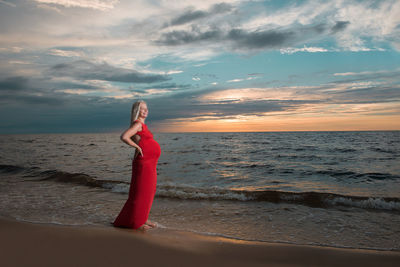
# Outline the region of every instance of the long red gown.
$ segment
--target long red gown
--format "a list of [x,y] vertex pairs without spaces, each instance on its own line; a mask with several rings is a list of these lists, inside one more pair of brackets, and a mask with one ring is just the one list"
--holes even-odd
[[139,153],[132,161],[132,175],[128,198],[119,214],[113,223],[114,226],[118,227],[131,228],[136,229],[143,225],[147,221],[156,191],[157,175],[156,167],[161,153],[160,145],[153,139],[153,134],[148,130],[147,125],[137,120],[142,124],[142,130],[136,133],[141,137],[138,145],[142,148],[143,156]]

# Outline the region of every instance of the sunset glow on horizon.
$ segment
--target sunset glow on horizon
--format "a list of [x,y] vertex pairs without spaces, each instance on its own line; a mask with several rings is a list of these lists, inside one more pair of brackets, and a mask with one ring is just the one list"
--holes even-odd
[[268,132],[291,131],[373,131],[400,130],[400,115],[382,117],[378,116],[370,116],[366,117],[358,116],[336,117],[326,117],[314,118],[306,117],[300,118],[272,116],[269,118],[260,119],[250,118],[247,120],[243,118],[239,120],[226,120],[222,119],[218,121],[210,120],[206,120],[197,122],[193,121],[174,121],[166,123],[161,123],[157,125],[157,132]]

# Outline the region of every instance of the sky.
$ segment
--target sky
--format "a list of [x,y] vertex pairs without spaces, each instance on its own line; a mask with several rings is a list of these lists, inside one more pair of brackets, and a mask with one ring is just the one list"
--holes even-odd
[[400,0],[377,1],[283,1],[244,1],[104,0],[0,0],[0,133],[71,133],[118,132],[129,128],[132,103],[139,100],[147,101],[149,112],[146,122],[152,132],[214,132],[400,130]]

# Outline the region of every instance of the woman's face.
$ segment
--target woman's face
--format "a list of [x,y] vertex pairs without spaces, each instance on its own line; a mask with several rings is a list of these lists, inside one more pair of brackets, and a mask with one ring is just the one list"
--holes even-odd
[[139,113],[140,117],[142,117],[146,118],[148,114],[147,104],[145,103],[141,103],[140,107],[140,111]]

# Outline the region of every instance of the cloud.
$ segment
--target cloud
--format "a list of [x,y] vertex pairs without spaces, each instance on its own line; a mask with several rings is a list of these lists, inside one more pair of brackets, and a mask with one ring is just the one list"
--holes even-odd
[[145,90],[136,89],[129,90],[114,86],[106,81],[96,80],[86,80],[83,82],[79,82],[69,77],[50,77],[46,76],[42,77],[12,76],[0,80],[0,94],[1,102],[3,106],[17,105],[22,103],[29,104],[47,104],[51,106],[59,104],[71,105],[71,102],[82,103],[87,102],[86,97],[94,98],[101,102],[106,98],[129,98],[153,95],[168,92],[164,90],[153,89]]
[[359,73],[351,72],[348,72],[344,73],[335,73],[332,75],[337,76],[351,76],[361,74]]
[[15,60],[11,60],[7,63],[12,64],[24,64],[22,65],[32,64],[32,62],[26,61]]
[[244,80],[245,79],[234,79],[226,81],[229,83],[236,82],[240,82]]
[[372,75],[374,76],[378,74],[389,74],[393,73],[395,74],[399,74],[400,77],[400,69],[396,69],[394,70],[381,70],[373,71],[355,72],[335,73],[332,75],[336,76],[363,76],[368,75],[368,76]]
[[[400,42],[400,38],[398,38],[400,31],[398,27],[400,20],[399,12],[400,12],[400,1],[388,1],[360,1],[342,2],[338,7],[334,17],[341,21],[350,21],[351,23],[347,25],[346,29],[337,34],[337,38],[336,39],[339,46],[347,50],[354,51],[371,51],[371,43],[381,44],[383,40],[393,44],[394,46]],[[358,14],[364,14],[361,16]]]
[[285,44],[294,39],[296,35],[294,31],[278,31],[274,30],[258,31],[250,32],[240,29],[232,29],[227,35],[227,39],[235,43],[236,46],[242,48],[271,48],[275,47],[278,48]]
[[14,104],[18,104],[20,105],[21,103],[26,104],[36,105],[55,106],[59,106],[65,104],[65,100],[59,97],[53,97],[28,94],[23,95],[5,94],[1,97],[0,103],[2,103],[2,105],[8,105],[14,103]]
[[87,92],[93,91],[97,91],[98,92],[107,90],[104,85],[102,85],[98,83],[91,82],[87,83],[81,83],[73,81],[58,80],[54,79],[53,79],[52,83],[48,84],[53,88],[57,88],[59,90],[71,90],[69,91],[78,90],[83,90]]
[[[117,117],[123,121],[134,97],[144,97],[151,105],[151,118],[187,119],[222,118],[230,116],[268,112],[302,112],[305,105],[326,105],[327,111],[320,109],[321,115],[328,113],[330,106],[368,104],[394,103],[399,97],[399,70],[362,71],[374,64],[370,60],[366,67],[358,61],[351,66],[339,68],[349,60],[361,57],[377,59],[383,69],[395,65],[396,51],[390,51],[390,44],[399,49],[400,1],[293,1],[276,4],[270,1],[237,1],[231,4],[219,3],[215,0],[195,1],[109,1],[45,0],[39,1],[17,1],[15,9],[1,1],[0,17],[2,24],[0,38],[0,51],[3,62],[0,67],[0,108],[4,117],[12,112],[4,107],[13,104],[17,109],[24,107],[24,111],[38,110],[37,115],[53,114],[52,109],[60,109],[57,120],[68,119],[74,123],[76,118],[67,113],[74,112],[91,116],[103,112],[121,112]],[[390,52],[362,55],[348,52],[349,57],[335,57],[335,66],[321,64],[321,55],[308,56],[304,65],[294,57],[282,56],[274,53],[260,57],[236,57],[234,53],[274,50],[286,54],[305,53],[379,50],[381,45]],[[230,91],[232,87],[251,86],[245,81],[257,76],[256,72],[264,72],[266,76],[251,82],[252,90]],[[221,98],[202,101],[202,97],[221,90]],[[316,86],[292,86],[296,80],[301,84],[320,84]],[[314,70],[320,66],[322,74],[313,77]],[[31,107],[36,104],[41,105],[40,110]],[[275,56],[283,61],[276,65]],[[200,72],[213,73],[215,78]],[[107,123],[113,123],[119,119],[113,118]],[[249,98],[240,97],[244,91]],[[26,119],[22,115],[19,124]],[[57,121],[49,119],[49,124]],[[255,72],[253,76],[245,73]],[[213,63],[211,57],[217,57]]]
[[24,48],[13,46],[15,47],[2,47],[0,48],[0,52],[15,53],[19,53],[24,50],[22,49]]
[[259,74],[248,74],[249,77],[245,78],[246,79],[240,78],[238,78],[226,81],[229,83],[233,83],[240,82],[247,80],[251,80],[256,79],[259,77]]
[[345,29],[350,23],[349,21],[337,21],[335,25],[331,28],[331,32],[334,33],[336,33]]
[[53,94],[47,92],[47,90],[40,87],[41,81],[22,76],[11,76],[13,77],[8,77],[0,81],[0,102],[4,107],[15,104],[19,105],[24,104],[28,104],[51,105],[49,106],[60,105],[65,102],[63,98]]
[[3,4],[7,5],[11,7],[15,7],[17,6],[13,3],[8,2],[6,1],[0,0],[0,3]]
[[183,73],[183,71],[179,70],[171,70],[163,72],[164,74],[169,75]]
[[0,91],[8,91],[12,92],[24,90],[26,87],[27,89],[28,82],[28,78],[21,76],[15,76],[13,77],[9,77],[2,80],[0,80]]
[[297,101],[251,101],[238,103],[233,101],[228,101],[216,103],[199,102],[199,97],[207,92],[212,92],[212,90],[208,89],[201,92],[180,93],[169,96],[165,96],[149,99],[147,101],[152,115],[151,120],[155,123],[159,121],[163,121],[168,119],[175,120],[180,119],[201,120],[206,116],[210,119],[227,118],[225,117],[240,115],[260,115],[260,112],[282,111],[296,104]]
[[399,80],[400,74],[400,69],[396,69],[392,70],[384,70],[372,71],[356,72],[334,73],[333,75],[337,77],[348,77],[350,78],[340,80],[336,80],[331,83],[346,83],[362,81],[362,82],[370,80],[385,79],[386,82],[394,81],[395,82]]
[[[378,112],[382,107],[384,103],[394,108],[399,106],[398,102],[400,89],[398,85],[376,82],[360,82],[338,83],[333,82],[314,86],[290,86],[255,88],[231,88],[214,86],[197,90],[185,84],[163,83],[139,89],[121,90],[115,94],[103,97],[85,97],[84,95],[92,89],[96,88],[96,84],[88,85],[86,91],[82,91],[85,85],[61,80],[50,83],[44,79],[36,80],[25,77],[10,77],[0,81],[0,88],[9,90],[0,90],[2,104],[14,104],[21,107],[21,103],[32,105],[40,105],[44,107],[57,109],[60,113],[56,118],[64,120],[75,120],[74,115],[67,111],[73,110],[77,114],[83,114],[87,117],[100,116],[104,119],[110,111],[113,115],[113,123],[117,120],[123,125],[125,114],[130,108],[132,97],[139,96],[135,93],[142,93],[150,108],[151,123],[164,122],[168,120],[186,120],[195,121],[234,118],[238,116],[265,116],[269,114],[293,115],[300,114],[322,114]],[[76,92],[71,90],[69,95],[50,91],[51,88],[76,88]],[[157,95],[161,89],[172,93],[165,95]],[[175,90],[175,88],[189,88],[193,90]],[[100,120],[96,126],[90,123],[94,127],[99,127]],[[45,124],[55,123],[50,120]],[[28,110],[30,106],[22,106]],[[379,111],[386,114],[384,109]],[[41,121],[38,117],[35,121]],[[73,127],[70,123],[69,127]]]
[[98,80],[119,82],[128,83],[150,83],[166,81],[172,79],[169,77],[164,75],[154,74],[144,74],[133,70],[115,67],[112,66],[106,63],[98,64],[94,63],[84,60],[80,60],[67,63],[63,63],[55,65],[50,68],[49,74],[58,77],[73,77],[77,79],[88,80]]
[[163,84],[154,85],[145,87],[145,89],[166,89],[175,90],[188,89],[192,87],[191,84],[186,84],[168,83],[161,83]]
[[372,112],[379,110],[386,114],[384,109],[382,110],[382,105],[388,105],[399,110],[400,105],[399,96],[400,87],[397,83],[390,84],[382,82],[359,82],[339,83],[332,82],[319,85],[309,86],[289,86],[254,88],[227,88],[215,86],[201,90],[182,91],[172,95],[149,99],[154,116],[152,119],[161,121],[166,119],[181,120],[189,119],[194,120],[226,119],[232,116],[264,116],[269,113],[273,114],[277,112],[283,115],[309,114],[332,114],[341,113],[346,114]]
[[36,2],[46,4],[52,4],[61,6],[69,8],[72,7],[86,8],[99,10],[103,11],[111,9],[113,9],[116,4],[119,3],[119,0],[35,0]]
[[[215,4],[216,1],[183,2],[151,1],[111,1],[43,0],[47,5],[56,6],[62,10],[62,14],[37,8],[38,2],[28,2],[22,5],[11,14],[4,8],[0,13],[2,20],[7,22],[3,28],[7,33],[3,35],[3,44],[31,48],[46,49],[50,47],[62,47],[68,45],[87,48],[87,56],[100,57],[110,54],[108,62],[115,65],[128,54],[138,59],[149,59],[161,54],[173,55],[184,59],[195,60],[195,56],[203,53],[203,57],[207,59],[227,50],[237,52],[252,50],[260,51],[273,49],[277,50],[300,46],[315,47],[324,47],[319,41],[333,41],[331,47],[340,46],[342,50],[359,51],[370,51],[379,45],[393,44],[395,48],[400,47],[398,10],[400,6],[398,1],[367,2],[353,1],[320,1],[288,2],[278,7],[269,3],[236,1],[232,4],[221,3]],[[62,8],[66,7],[91,6],[96,7],[97,3],[111,7],[107,12],[98,12],[92,8]],[[171,28],[163,29],[165,21],[172,24]],[[61,51],[53,52],[62,57]],[[358,12],[367,15],[358,16]],[[23,43],[20,36],[24,36]]]
[[308,52],[312,53],[321,52],[328,52],[328,50],[324,48],[320,47],[308,47],[304,46],[303,48],[288,48],[280,49],[280,53],[283,54],[291,54],[299,52]]
[[300,26],[284,29],[275,29],[250,31],[238,28],[235,28],[225,31],[219,28],[213,27],[207,30],[202,30],[197,27],[194,27],[190,30],[176,30],[165,33],[162,34],[159,39],[155,41],[156,44],[170,46],[207,43],[224,42],[231,45],[231,48],[242,50],[253,50],[281,48],[300,43],[322,36],[326,33],[328,27],[325,23],[321,23],[314,25]]
[[208,11],[196,10],[190,9],[186,10],[183,14],[178,15],[177,17],[173,18],[169,24],[165,24],[164,27],[171,26],[173,26],[185,24],[196,20],[205,18],[219,14],[228,12],[232,10],[232,6],[229,4],[224,3],[220,3],[218,4],[214,4],[214,5],[210,7]]
[[193,43],[197,43],[203,41],[216,41],[222,38],[222,32],[218,29],[202,32],[197,29],[193,29],[192,31],[176,30],[166,33],[162,34],[162,35],[159,39],[154,42],[157,44],[172,46],[188,44]]
[[51,49],[48,53],[48,54],[56,56],[65,57],[82,57],[84,55],[83,53],[79,51],[75,51],[59,49]]

